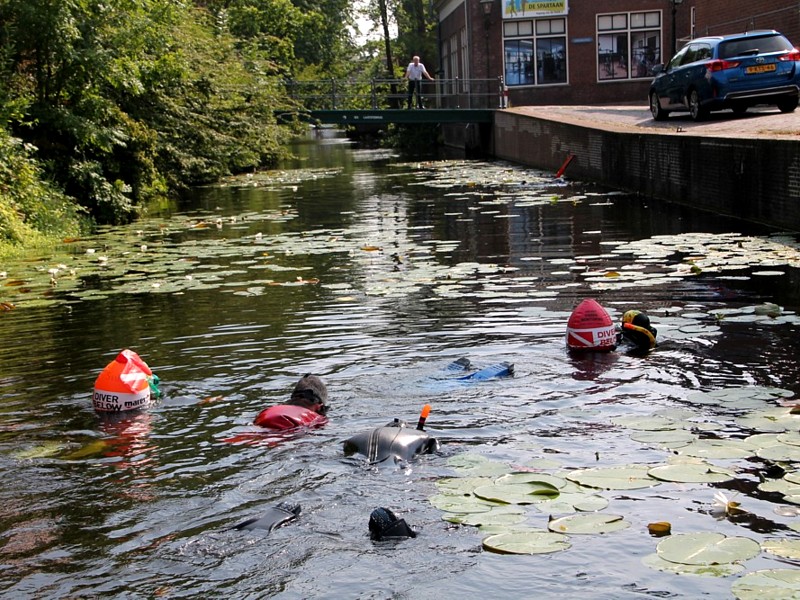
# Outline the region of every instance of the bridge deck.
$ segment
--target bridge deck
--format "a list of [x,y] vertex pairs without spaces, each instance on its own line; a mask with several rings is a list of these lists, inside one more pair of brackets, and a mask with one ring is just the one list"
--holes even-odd
[[418,109],[352,110],[311,110],[308,114],[311,121],[323,124],[350,124],[354,125],[400,123],[408,124],[415,123],[489,123],[493,122],[494,109],[450,109],[433,108],[422,110]]

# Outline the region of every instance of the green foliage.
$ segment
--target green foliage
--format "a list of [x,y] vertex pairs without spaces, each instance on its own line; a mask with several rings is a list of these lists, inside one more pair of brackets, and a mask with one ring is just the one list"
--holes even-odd
[[57,238],[79,235],[88,226],[88,221],[75,204],[55,187],[43,179],[41,169],[31,155],[34,149],[0,130],[0,256],[8,255],[13,249],[23,244],[41,244],[46,236]]
[[[391,51],[388,42],[355,49],[349,27],[353,25],[353,4],[347,0],[198,0],[191,2],[161,0],[0,0],[0,131],[3,135],[2,224],[0,238],[15,242],[32,237],[34,231],[62,234],[59,225],[72,232],[78,214],[85,214],[98,223],[124,223],[135,219],[147,205],[163,204],[166,197],[188,186],[212,182],[226,175],[273,165],[286,153],[286,141],[297,132],[298,123],[277,123],[275,112],[297,108],[285,80],[319,81],[346,78],[363,84],[365,103],[371,95],[370,78],[387,76],[381,54]],[[400,37],[431,34],[429,8],[416,0],[399,0],[390,6],[401,29]],[[415,52],[429,54],[414,40]]]
[[288,106],[277,75],[291,69],[294,62],[294,33],[307,18],[286,0],[229,2],[224,15],[169,0],[63,0],[1,0],[0,7],[0,116],[16,135],[36,147],[45,172],[99,222],[122,223],[134,219],[146,203],[186,186],[213,181],[224,175],[272,164],[284,153],[284,142],[294,131],[275,122],[274,109]]

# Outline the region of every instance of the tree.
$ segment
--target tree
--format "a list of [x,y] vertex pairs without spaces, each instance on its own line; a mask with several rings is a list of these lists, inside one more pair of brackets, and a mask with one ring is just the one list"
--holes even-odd
[[[279,87],[269,81],[293,62],[293,46],[280,38],[302,18],[287,0],[265,1],[261,20],[276,20],[271,31],[247,30],[248,5],[234,7],[234,21],[242,36],[236,39],[227,31],[218,31],[207,10],[169,0],[0,0],[0,27],[4,53],[0,74],[4,116],[16,135],[35,146],[48,175],[101,222],[119,222],[133,219],[145,201],[185,185],[211,181],[225,174],[272,162],[283,152],[282,143],[290,132],[277,125],[272,110],[286,104]],[[11,100],[24,109],[12,116]]]

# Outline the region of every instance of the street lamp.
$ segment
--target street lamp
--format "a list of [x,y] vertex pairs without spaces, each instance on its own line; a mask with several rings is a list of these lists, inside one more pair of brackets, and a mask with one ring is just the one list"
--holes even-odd
[[670,0],[671,4],[672,26],[671,24],[672,32],[672,52],[671,56],[674,56],[677,50],[677,46],[676,44],[677,40],[676,31],[676,14],[678,5],[682,4],[684,0]]
[[486,70],[485,70],[487,82],[486,98],[488,106],[489,90],[490,65],[489,46],[489,36],[491,24],[491,16],[494,0],[480,0],[480,4],[483,9],[485,34],[485,52]]

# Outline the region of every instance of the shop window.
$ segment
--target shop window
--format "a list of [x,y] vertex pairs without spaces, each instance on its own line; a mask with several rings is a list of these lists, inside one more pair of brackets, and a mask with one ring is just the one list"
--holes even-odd
[[504,23],[504,42],[505,82],[507,86],[563,84],[567,82],[567,70],[566,19],[537,19],[535,20],[513,21]]
[[625,80],[652,77],[652,68],[661,62],[661,11],[650,11],[601,15],[597,15],[598,65],[598,81],[616,80]]

